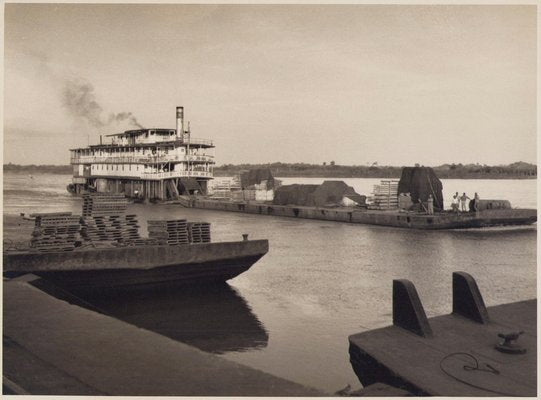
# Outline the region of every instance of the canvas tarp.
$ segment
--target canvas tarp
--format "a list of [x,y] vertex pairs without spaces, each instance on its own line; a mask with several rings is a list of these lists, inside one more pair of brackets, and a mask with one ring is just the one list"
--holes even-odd
[[275,191],[273,202],[273,204],[280,205],[314,205],[314,191],[317,189],[318,185],[310,184],[294,184],[290,185],[285,185],[278,188]]
[[425,203],[428,199],[430,193],[434,199],[434,210],[443,210],[444,206],[443,199],[443,187],[442,183],[436,175],[432,168],[428,167],[403,167],[401,178],[399,182],[398,193],[410,193],[413,204],[417,204],[420,200]]
[[193,194],[196,190],[198,193],[202,193],[202,190],[199,184],[195,178],[180,178],[179,187],[179,193],[182,194]]
[[315,206],[321,207],[327,205],[338,205],[342,203],[342,200],[345,195],[352,195],[357,194],[354,189],[346,184],[342,181],[325,181],[314,191],[314,198]]
[[274,178],[273,178],[271,170],[267,168],[262,168],[258,169],[252,169],[246,172],[241,173],[240,177],[242,189],[255,189],[254,185],[258,185],[265,181],[266,181],[266,187],[265,189],[269,190],[274,188],[275,186]]
[[356,193],[354,189],[346,184],[342,181],[325,181],[320,185],[304,185],[298,184],[282,186],[276,189],[273,203],[279,205],[288,205],[315,206],[319,207],[326,206],[334,206],[341,205],[342,201],[345,196],[352,196],[357,200],[362,200],[362,196]]

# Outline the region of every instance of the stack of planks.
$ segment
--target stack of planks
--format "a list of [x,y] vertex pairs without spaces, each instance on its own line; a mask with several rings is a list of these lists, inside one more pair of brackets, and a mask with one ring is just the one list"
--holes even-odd
[[188,225],[186,219],[181,219],[177,220],[147,220],[147,226],[149,239],[154,239],[160,244],[174,245],[189,244]]
[[70,212],[64,213],[47,213],[31,214],[31,217],[35,217],[35,225],[30,243],[31,250],[42,252],[73,251],[80,242],[80,215],[74,215]]
[[190,243],[208,243],[211,241],[210,232],[210,223],[202,222],[193,222],[188,224],[189,237]]
[[83,209],[82,228],[81,233],[83,238],[94,243],[112,244],[140,239],[136,215],[126,215],[128,201],[122,194],[110,194],[92,193],[83,195]]
[[399,181],[395,180],[382,180],[379,185],[374,185],[372,203],[369,207],[369,209],[384,210],[391,210],[398,209],[398,185]]

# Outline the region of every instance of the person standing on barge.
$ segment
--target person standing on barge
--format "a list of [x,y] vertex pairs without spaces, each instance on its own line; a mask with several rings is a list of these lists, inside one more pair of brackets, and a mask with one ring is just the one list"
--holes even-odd
[[428,212],[429,216],[430,215],[434,214],[434,200],[431,194],[429,194],[427,202]]
[[461,210],[462,212],[466,212],[468,211],[467,204],[467,200],[471,200],[464,192],[462,196],[460,196],[460,202]]
[[451,204],[452,211],[456,212],[457,214],[459,211],[459,195],[457,191],[456,194],[453,196]]

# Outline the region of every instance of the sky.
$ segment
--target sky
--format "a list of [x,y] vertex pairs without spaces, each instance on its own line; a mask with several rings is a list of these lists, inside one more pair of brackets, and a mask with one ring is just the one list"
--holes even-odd
[[536,163],[536,56],[536,6],[490,6],[250,5],[6,4],[4,18],[4,163],[31,164],[69,164],[69,149],[99,142],[99,136],[139,127],[175,128],[175,107],[183,105],[194,137],[209,138],[215,141],[217,164],[285,162],[323,163],[333,161],[341,165],[439,165],[446,163],[504,164],[519,161]]

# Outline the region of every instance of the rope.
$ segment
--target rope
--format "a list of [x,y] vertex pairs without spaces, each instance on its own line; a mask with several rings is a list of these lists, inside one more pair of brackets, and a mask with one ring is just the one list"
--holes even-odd
[[463,368],[466,370],[476,370],[488,372],[493,373],[499,375],[499,371],[494,368],[488,364],[485,364],[491,369],[485,369],[479,368],[479,363],[476,357],[471,354],[464,352],[454,352],[456,353],[451,353],[444,357],[440,362],[439,366],[441,371],[443,372],[448,376],[463,384],[485,391],[501,395],[504,396],[515,397],[518,395],[515,393],[510,393],[493,390],[485,387],[479,386],[463,380],[453,375],[445,370],[442,365],[445,360],[453,356],[460,355],[464,355],[469,357],[473,359],[475,364],[473,367],[468,365],[464,365]]
[[431,183],[431,181],[428,175],[427,174],[427,179],[429,183],[432,193],[434,197],[434,201],[435,199],[438,204],[437,204],[439,208],[443,209],[443,205],[440,205],[435,192]]

